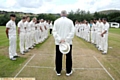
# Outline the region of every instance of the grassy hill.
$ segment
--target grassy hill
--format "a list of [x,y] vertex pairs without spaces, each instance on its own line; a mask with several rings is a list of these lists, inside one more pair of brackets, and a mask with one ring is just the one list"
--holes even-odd
[[120,10],[106,10],[102,11],[99,11],[99,13],[106,14],[115,13],[116,12],[120,12]]
[[13,13],[17,15],[18,16],[25,16],[23,15],[32,16],[37,16],[37,14],[29,13],[20,12],[10,11],[11,12],[7,11],[0,11],[0,16],[3,16],[5,14],[9,14]]

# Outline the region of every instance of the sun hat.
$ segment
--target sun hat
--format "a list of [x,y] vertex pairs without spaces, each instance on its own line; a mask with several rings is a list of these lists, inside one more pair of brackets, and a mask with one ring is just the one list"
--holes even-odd
[[70,49],[70,47],[69,43],[65,42],[64,43],[60,43],[59,45],[59,49],[62,54],[66,54],[69,53]]

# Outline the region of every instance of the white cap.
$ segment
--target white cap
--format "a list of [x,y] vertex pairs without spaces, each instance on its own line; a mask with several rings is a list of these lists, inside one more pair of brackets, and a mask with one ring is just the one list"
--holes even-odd
[[63,54],[65,54],[69,53],[70,49],[70,47],[69,43],[65,42],[64,43],[60,43],[59,48],[60,52]]

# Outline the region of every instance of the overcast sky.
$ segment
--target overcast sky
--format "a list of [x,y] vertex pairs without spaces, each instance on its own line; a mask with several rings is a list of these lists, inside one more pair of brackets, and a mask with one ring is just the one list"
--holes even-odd
[[11,11],[17,11],[31,13],[60,13],[62,9],[63,10],[67,10],[69,13],[71,10],[76,11],[79,7],[79,9],[87,11],[89,10],[92,13],[96,11],[99,11],[111,9],[116,9],[120,10],[120,0],[0,0],[0,10]]

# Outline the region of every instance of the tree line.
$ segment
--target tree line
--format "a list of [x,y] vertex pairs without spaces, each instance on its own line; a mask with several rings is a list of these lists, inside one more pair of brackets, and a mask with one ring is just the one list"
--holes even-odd
[[[113,12],[105,14],[103,13],[98,12],[92,13],[89,12],[91,11],[87,11],[78,9],[79,10],[74,11],[70,10],[72,11],[68,12],[68,18],[72,19],[75,23],[76,20],[81,21],[85,20],[84,19],[88,21],[95,19],[103,18],[107,18],[109,22],[116,22],[120,23],[120,12]],[[53,21],[60,17],[60,14],[50,14],[52,13],[46,14],[45,13],[39,14],[26,13],[18,12],[14,12],[0,11],[0,26],[5,26],[7,22],[9,19],[9,15],[12,13],[16,14],[17,18],[16,16],[17,20],[16,18],[16,23],[17,25],[18,21],[20,21],[22,17],[23,16],[27,15],[31,17],[31,20],[34,16],[35,17],[39,20],[40,19],[50,20]]]
[[105,18],[110,22],[116,22],[120,23],[120,11],[112,12],[109,13],[109,12],[105,14],[105,13],[96,12],[94,13],[90,13],[88,10],[87,12],[83,10],[78,9],[77,11],[73,12],[74,11],[69,12],[68,17],[74,21],[76,20],[81,21],[85,20],[84,19],[88,21],[95,19],[97,19],[102,18],[100,19]]

